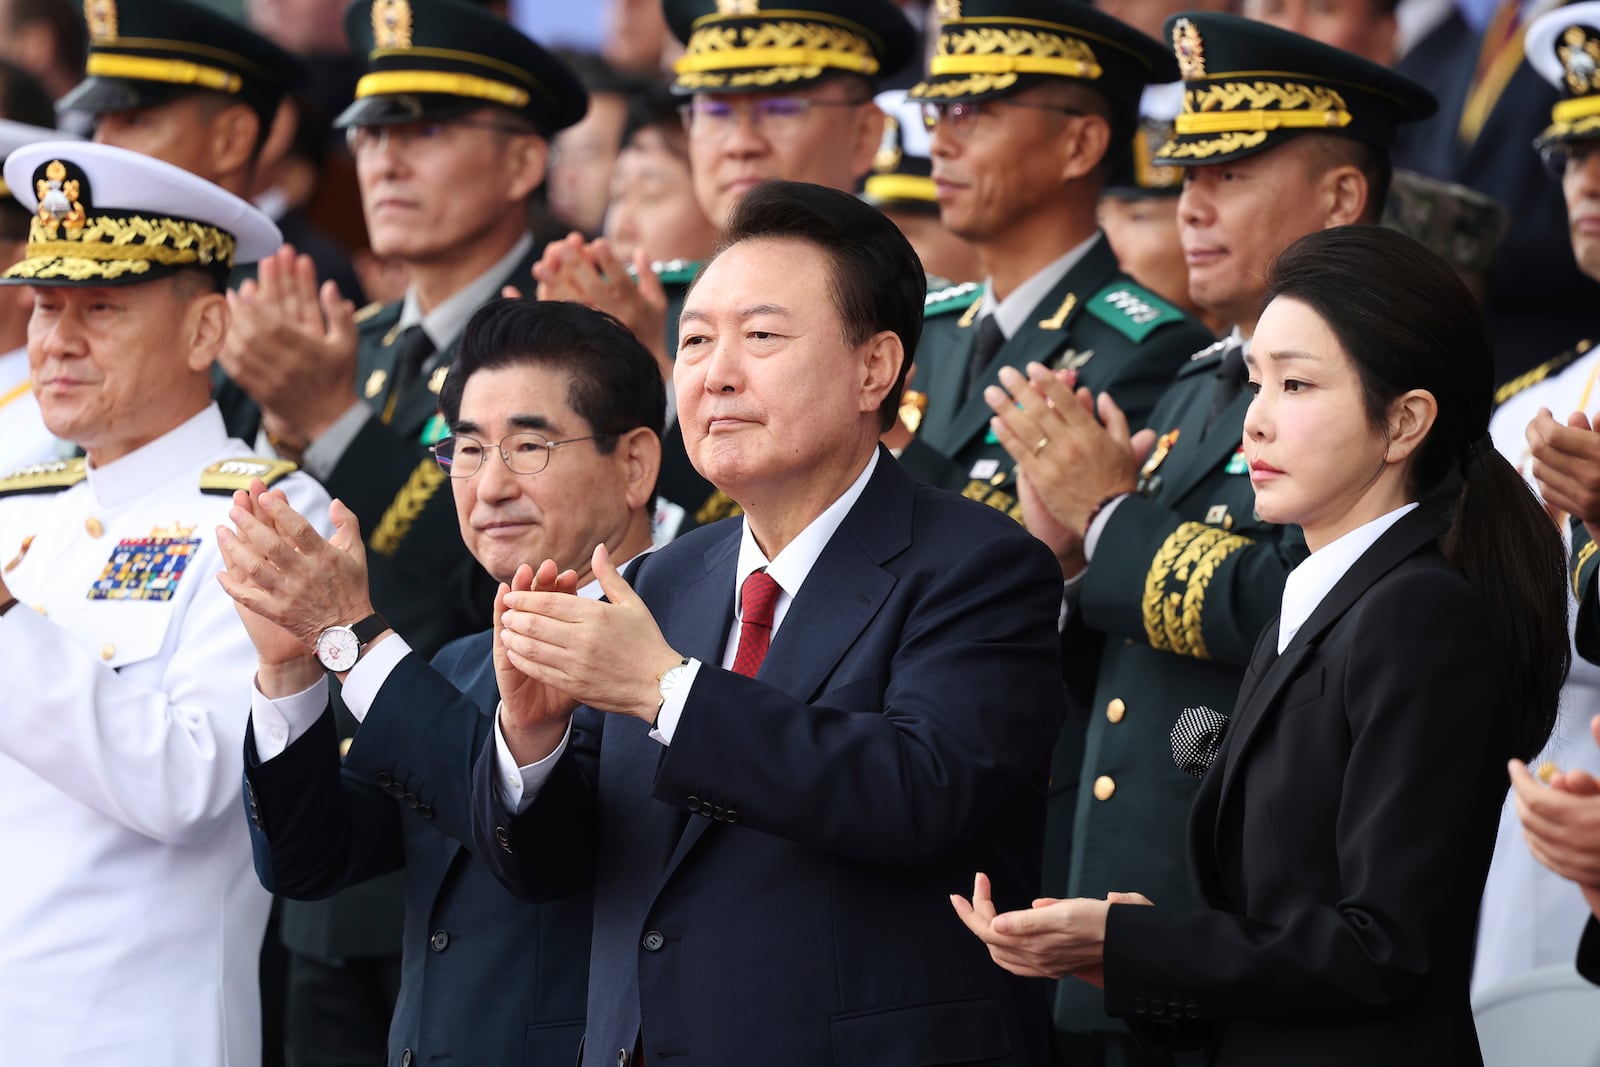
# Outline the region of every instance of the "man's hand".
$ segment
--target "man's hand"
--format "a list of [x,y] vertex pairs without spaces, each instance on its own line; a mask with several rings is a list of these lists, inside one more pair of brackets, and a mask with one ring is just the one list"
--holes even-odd
[[574,571],[558,572],[555,562],[546,559],[536,574],[529,564],[519,566],[510,584],[502,583],[498,586],[493,615],[493,660],[501,700],[500,725],[507,746],[518,765],[525,766],[545,758],[559,745],[578,701],[538,680],[515,665],[504,644],[506,604],[510,594],[533,591],[570,596],[576,595],[577,577]]
[[356,517],[337,499],[332,502],[329,513],[334,529],[332,540],[324,540],[312,525],[292,509],[281,490],[269,490],[255,480],[242,507],[238,502],[228,513],[238,532],[218,527],[218,542],[227,568],[218,574],[219,582],[240,606],[279,628],[307,648],[313,648],[320,632],[335,625],[352,625],[372,614],[363,546]]
[[[1109,496],[1136,489],[1139,451],[1148,449],[1149,431],[1142,431],[1137,439],[1131,434],[1126,418],[1108,394],[1101,394],[1095,403],[1086,389],[1074,393],[1042,364],[1029,363],[1027,378],[1013,368],[1001,368],[1000,385],[987,387],[983,396],[995,413],[990,426],[1029,482],[1037,498],[1058,526],[1081,536],[1095,508]],[[1061,557],[1063,547],[1049,542]],[[1099,412],[1099,422],[1090,410]]]
[[629,277],[626,267],[602,237],[586,245],[581,235],[573,232],[566,238],[549,244],[531,272],[537,283],[536,297],[541,300],[564,300],[578,302],[616,317],[656,358],[664,380],[670,384],[672,376],[672,355],[665,350],[667,294],[643,250],[635,252],[633,264],[637,281]]
[[[609,603],[560,593],[536,590],[507,592],[499,629],[509,663],[536,681],[599,710],[629,716],[653,723],[661,702],[658,678],[683,658],[668,645],[648,609],[615,568],[603,543],[595,548],[591,566]],[[542,576],[555,567],[548,561],[539,568]]]
[[318,287],[313,261],[286,245],[259,263],[258,280],[243,282],[238,290],[226,293],[233,319],[219,360],[226,373],[262,407],[270,433],[302,446],[320,437],[358,400],[354,385],[357,338],[353,304],[343,299],[331,280]]
[[1532,473],[1543,499],[1550,505],[1575,516],[1591,526],[1591,535],[1600,525],[1600,432],[1596,432],[1584,413],[1576,412],[1570,415],[1565,426],[1556,422],[1548,409],[1540,409],[1525,431],[1532,457]]
[[1104,942],[1107,916],[1111,903],[1150,904],[1148,900],[1137,894],[1111,894],[1108,900],[1043,898],[1035,900],[1029,910],[995,914],[988,877],[980,872],[975,878],[972,901],[953,894],[950,902],[970,931],[988,946],[992,959],[1003,968],[1018,976],[1058,978],[1071,974],[1097,985],[1103,984]]
[[[276,698],[303,691],[323,676],[323,671],[309,647],[296,636],[236,601],[236,609],[258,653],[257,685],[264,696]],[[249,491],[241,490],[234,493],[234,507],[249,511],[256,507]],[[230,535],[226,528],[218,528],[219,545]]]
[[[1600,782],[1584,771],[1557,772],[1548,787],[1538,782],[1522,762],[1514,760],[1509,766],[1514,802],[1531,852],[1542,863],[1561,876],[1578,884],[1595,915],[1600,918]],[[1600,744],[1600,715],[1591,721],[1591,730]]]

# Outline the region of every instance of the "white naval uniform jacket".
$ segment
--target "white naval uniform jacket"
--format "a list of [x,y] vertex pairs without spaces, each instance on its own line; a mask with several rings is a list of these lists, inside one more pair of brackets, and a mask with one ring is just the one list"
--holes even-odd
[[[241,794],[242,745],[257,657],[233,605],[214,575],[223,567],[213,531],[227,520],[231,497],[201,493],[201,474],[210,464],[250,454],[243,442],[229,439],[214,404],[149,445],[99,469],[68,489],[0,496],[0,569],[18,604],[0,619],[0,1020],[0,1061],[37,1067],[123,1062],[149,1067],[255,1067],[260,1061],[257,965],[270,899],[255,878]],[[296,472],[278,482],[298,510],[326,528],[328,497],[312,479]]]

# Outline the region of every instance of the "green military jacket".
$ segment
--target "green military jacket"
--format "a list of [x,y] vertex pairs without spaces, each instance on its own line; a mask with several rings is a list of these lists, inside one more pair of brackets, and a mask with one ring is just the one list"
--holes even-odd
[[[1255,515],[1254,494],[1240,445],[1250,393],[1242,393],[1204,433],[1225,341],[1216,343],[1187,362],[1145,423],[1161,435],[1142,473],[1143,489],[1114,507],[1100,534],[1089,567],[1075,590],[1074,620],[1067,633],[1067,671],[1095,672],[1094,662],[1074,662],[1073,634],[1088,630],[1105,638],[1086,718],[1063,732],[1055,754],[1047,813],[1045,895],[1103,897],[1110,891],[1139,891],[1163,907],[1199,907],[1187,877],[1185,824],[1199,781],[1175,767],[1169,733],[1186,708],[1204,705],[1226,715],[1232,712],[1245,667],[1264,628],[1279,614],[1285,577],[1307,554],[1299,528],[1266,524]],[[1101,992],[1080,981],[1058,984],[1055,1012],[1058,1028],[1071,1032],[1120,1031],[1123,1025],[1105,1016]]]
[[1572,543],[1571,570],[1572,588],[1578,602],[1578,613],[1575,628],[1575,646],[1577,653],[1590,662],[1600,664],[1600,608],[1595,587],[1596,574],[1600,569],[1600,546],[1590,537],[1587,526],[1579,518],[1573,517],[1569,519]]
[[1021,368],[1033,360],[1055,368],[1076,368],[1079,384],[1097,393],[1108,391],[1129,417],[1130,425],[1138,428],[1189,356],[1215,340],[1202,324],[1138,285],[1120,271],[1108,243],[1101,236],[1030,314],[1026,326],[1006,341],[980,375],[978,391],[966,391],[967,364],[984,287],[970,283],[931,292],[926,303],[924,333],[916,351],[914,388],[926,396],[926,406],[915,437],[900,456],[905,469],[924,482],[961,492],[1021,519],[1021,510],[1015,496],[1014,463],[988,429],[992,411],[981,395],[981,386],[994,383],[1002,366]]

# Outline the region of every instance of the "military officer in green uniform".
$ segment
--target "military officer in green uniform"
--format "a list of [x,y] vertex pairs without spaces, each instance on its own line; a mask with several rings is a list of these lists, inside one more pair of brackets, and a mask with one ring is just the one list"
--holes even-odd
[[[495,586],[464,548],[450,491],[427,446],[446,432],[438,409],[438,394],[463,326],[480,305],[526,278],[537,251],[528,227],[530,200],[544,179],[549,137],[583,116],[587,97],[573,74],[541,46],[476,5],[440,0],[366,0],[347,11],[346,30],[354,53],[368,59],[353,102],[338,118],[353,151],[373,251],[406,263],[411,283],[402,302],[357,311],[302,258],[284,252],[260,264],[259,283],[232,295],[235,317],[228,347],[238,378],[262,404],[264,427],[280,453],[295,457],[357,515],[366,542],[372,597],[380,612],[417,649],[428,656],[455,637],[484,629]],[[291,996],[298,987],[294,973],[369,983],[380,925],[370,900],[365,907],[285,904],[285,937],[298,951],[291,965]],[[371,1062],[338,1044],[349,1037],[334,1020],[314,1045],[318,1063]],[[398,961],[398,921],[400,901],[394,897],[382,905],[388,960]],[[369,1026],[381,1059],[387,1016]],[[340,736],[349,737],[354,724],[342,719]]]
[[[1065,728],[1055,756],[1046,832],[1046,896],[1101,897],[1136,886],[1162,906],[1196,906],[1185,866],[1185,824],[1203,763],[1177,766],[1170,736],[1179,720],[1217,736],[1234,705],[1243,670],[1262,629],[1279,611],[1285,577],[1306,554],[1300,532],[1260,521],[1241,447],[1247,406],[1244,352],[1259,314],[1268,263],[1294,239],[1331,226],[1376,222],[1384,199],[1389,147],[1399,124],[1431,114],[1436,104],[1424,88],[1358,57],[1265,25],[1225,15],[1193,14],[1167,22],[1186,90],[1183,108],[1156,162],[1187,168],[1178,213],[1193,299],[1232,328],[1227,337],[1188,361],[1131,440],[1128,421],[1108,396],[1097,397],[1097,422],[1044,367],[1004,371],[986,394],[998,436],[1045,513],[1027,514],[1029,526],[1055,548],[1067,580],[1069,672],[1095,671],[1086,721]],[[1141,1052],[1119,1022],[1105,1016],[1100,991],[1074,978],[1058,984],[1054,1016],[1066,1042],[1099,1044],[1111,1064],[1173,1063],[1171,1056]],[[1086,635],[1105,640],[1098,669],[1075,653]]]
[[[684,110],[695,193],[706,216],[720,229],[742,193],[763,179],[804,181],[852,192],[870,168],[881,141],[884,117],[872,99],[877,83],[914,60],[915,31],[896,5],[886,0],[664,0],[665,19],[686,51],[675,63],[672,91],[686,98]],[[646,260],[622,264],[603,239],[589,244],[571,240],[551,245],[535,272],[540,299],[574,299],[614,315],[656,354],[666,373],[677,347],[677,316],[699,263],[682,263],[655,279]],[[686,458],[670,391],[659,491],[670,511],[659,539],[739,512],[735,504],[700,477]],[[628,278],[630,266],[640,282]]]
[[900,456],[910,473],[1021,517],[1011,462],[988,428],[990,412],[981,392],[1002,367],[1021,367],[1032,361],[1072,371],[1093,391],[1110,391],[1134,418],[1142,420],[1187,357],[1214,339],[1207,329],[1123,273],[1096,222],[1097,204],[1110,171],[1130,143],[1144,87],[1176,78],[1172,56],[1159,43],[1086,4],[1060,0],[948,0],[941,4],[941,33],[926,76],[908,95],[925,106],[941,221],[977,249],[987,281],[929,293],[915,384],[927,401],[917,432]]

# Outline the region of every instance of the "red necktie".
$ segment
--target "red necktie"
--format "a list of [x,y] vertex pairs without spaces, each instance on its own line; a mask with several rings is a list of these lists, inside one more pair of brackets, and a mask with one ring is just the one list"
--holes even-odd
[[756,570],[747,577],[741,589],[742,620],[733,671],[748,677],[756,676],[767,653],[770,642],[776,603],[783,589],[763,570]]

